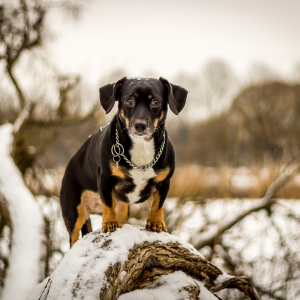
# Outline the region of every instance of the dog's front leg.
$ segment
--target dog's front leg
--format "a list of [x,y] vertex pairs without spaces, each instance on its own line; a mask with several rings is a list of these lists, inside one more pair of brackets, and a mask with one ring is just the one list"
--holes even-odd
[[167,195],[169,189],[170,183],[169,179],[166,181],[162,183],[161,183],[157,186],[157,190],[153,193],[153,200],[151,208],[150,213],[147,220],[146,229],[149,230],[153,231],[160,232],[164,231],[167,232],[167,229],[164,222],[163,213],[163,205]]
[[99,192],[101,196],[102,204],[103,215],[102,218],[102,232],[106,233],[107,232],[112,232],[116,230],[117,228],[121,228],[122,224],[117,220],[116,209],[116,201],[114,197],[112,188],[109,183],[110,182],[105,182],[105,178],[101,178],[99,185]]

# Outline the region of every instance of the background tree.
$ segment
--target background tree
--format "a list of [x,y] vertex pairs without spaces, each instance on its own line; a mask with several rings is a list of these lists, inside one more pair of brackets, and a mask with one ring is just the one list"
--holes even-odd
[[[11,156],[35,195],[53,196],[57,194],[57,189],[51,189],[48,184],[43,185],[43,180],[48,173],[40,159],[46,147],[60,135],[62,127],[82,123],[93,119],[99,114],[95,109],[95,103],[85,103],[85,109],[81,109],[83,105],[82,92],[83,87],[79,76],[72,76],[68,74],[52,74],[52,89],[56,92],[47,94],[45,98],[31,98],[29,92],[24,87],[32,73],[26,69],[26,76],[18,78],[15,74],[20,62],[27,58],[25,54],[31,53],[42,47],[49,34],[46,24],[46,16],[52,8],[57,7],[66,10],[76,17],[80,11],[80,2],[62,1],[46,2],[26,0],[6,2],[0,3],[0,55],[1,65],[16,92],[7,97],[9,86],[1,92],[1,106],[7,109],[0,112],[1,123],[9,122],[13,123]],[[14,178],[21,179],[16,170],[11,166],[9,157],[5,157],[7,149],[2,149],[3,153],[1,152],[3,163],[1,188],[3,193],[0,209],[1,219],[1,248],[12,245],[1,255],[1,280],[4,281],[3,299],[11,299],[11,293],[17,292],[22,294],[24,299],[28,296],[22,288],[18,289],[18,282],[22,285],[22,280],[12,278],[15,269],[24,270],[24,265],[16,265],[26,261],[26,255],[20,254],[19,249],[26,249],[33,246],[44,250],[41,259],[45,262],[42,273],[48,275],[51,258],[59,252],[62,256],[61,245],[53,240],[53,236],[49,231],[54,225],[53,215],[49,215],[49,209],[44,209],[52,204],[59,213],[57,199],[42,197],[38,202],[31,196],[25,197],[28,192],[20,181],[13,195],[11,192]],[[31,223],[29,218],[38,220],[42,212],[44,223],[44,238],[39,234],[33,240],[40,245],[29,245],[33,241],[30,237],[37,230],[41,233],[43,228],[34,228],[40,226],[41,222],[36,222],[29,234],[21,233]],[[34,281],[44,277],[40,272],[41,268],[34,265],[24,273],[20,272],[19,276],[26,278],[30,277]],[[5,140],[9,139],[9,127],[5,125],[1,127],[2,147],[6,146]],[[16,193],[24,189],[24,197]],[[43,248],[41,248],[41,238],[45,239]],[[14,105],[14,94],[17,98],[17,105]],[[7,268],[10,275],[6,280]],[[4,175],[11,170],[10,176]],[[12,218],[9,218],[10,212],[12,210]],[[29,282],[28,289],[33,283]],[[53,102],[58,104],[48,105]],[[20,238],[21,235],[28,238]],[[35,258],[38,262],[40,257]]]

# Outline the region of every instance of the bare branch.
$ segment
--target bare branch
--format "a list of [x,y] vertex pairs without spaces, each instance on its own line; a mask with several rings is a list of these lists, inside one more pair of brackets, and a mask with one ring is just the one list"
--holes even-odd
[[240,277],[234,277],[224,282],[220,285],[212,289],[212,292],[217,292],[223,289],[227,288],[231,288],[238,289],[246,295],[247,295],[249,299],[258,300],[258,298],[255,292],[249,279],[243,276],[238,276]]
[[17,135],[20,131],[25,122],[27,122],[30,118],[32,114],[32,112],[34,108],[34,104],[31,102],[27,102],[25,106],[20,113],[14,124],[13,131],[14,135]]
[[200,249],[206,246],[210,246],[212,247],[216,244],[219,237],[226,231],[232,227],[247,216],[252,213],[264,209],[269,209],[276,201],[272,199],[273,196],[277,189],[294,176],[300,169],[300,165],[294,165],[289,168],[274,181],[269,187],[266,192],[264,197],[259,200],[253,202],[250,208],[246,210],[223,222],[211,227],[209,230],[195,237],[191,242],[195,248]]
[[25,105],[26,101],[27,102],[24,94],[21,88],[12,71],[12,69],[11,67],[7,67],[7,72],[12,82],[16,89],[18,96],[20,104],[21,109],[23,109]]
[[49,126],[47,127],[54,126],[52,127],[59,126],[63,126],[76,125],[80,124],[84,122],[93,116],[95,111],[93,108],[88,114],[82,117],[79,117],[67,119],[47,120],[46,121],[40,120],[31,120],[31,124],[35,126]]

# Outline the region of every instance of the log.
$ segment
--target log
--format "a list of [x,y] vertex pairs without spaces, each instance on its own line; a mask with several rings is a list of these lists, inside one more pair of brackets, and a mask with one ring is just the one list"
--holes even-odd
[[223,272],[204,258],[189,244],[167,233],[150,232],[141,227],[126,224],[112,233],[102,233],[98,230],[87,235],[82,239],[76,242],[72,248],[65,256],[51,276],[47,278],[37,287],[28,300],[73,299],[86,299],[125,300],[132,299],[161,299],[165,300],[178,299],[197,299],[202,300],[219,299],[213,293],[225,288],[237,288],[251,299],[258,299],[249,280],[244,277],[233,277]]

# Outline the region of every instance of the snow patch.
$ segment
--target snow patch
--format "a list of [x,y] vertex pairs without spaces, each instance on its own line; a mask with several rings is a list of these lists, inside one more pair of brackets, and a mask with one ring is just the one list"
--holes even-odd
[[170,300],[189,299],[189,295],[187,291],[183,288],[190,285],[198,285],[200,289],[200,300],[213,300],[217,299],[213,294],[206,289],[203,283],[199,281],[187,276],[183,271],[177,271],[171,274],[162,276],[153,283],[148,289],[138,290],[124,294],[119,297],[119,300],[141,300],[139,299],[148,300]]
[[[181,240],[177,237],[164,232],[163,233],[149,232],[142,227],[125,224],[123,227],[118,229],[112,233],[103,233],[99,230],[93,232],[83,237],[83,239],[77,241],[69,252],[65,256],[51,276],[51,287],[48,292],[47,300],[56,299],[60,300],[78,298],[84,297],[84,299],[98,299],[100,290],[102,289],[105,283],[105,272],[109,267],[118,263],[124,264],[128,257],[129,251],[135,244],[139,244],[146,241],[151,242],[157,241],[163,244],[171,242],[177,243],[186,248],[194,254],[201,256],[198,251],[189,244]],[[35,291],[28,300],[37,300]]]
[[214,282],[214,284],[216,287],[216,288],[225,282],[231,279],[232,278],[233,278],[235,277],[228,274],[223,272],[223,273],[216,278]]
[[41,253],[42,229],[43,221],[40,209],[35,199],[24,183],[22,176],[10,155],[13,127],[10,123],[0,126],[0,191],[7,200],[13,226],[12,243],[11,252],[9,260],[9,264],[2,294],[1,300],[21,299],[27,299],[28,295],[38,282],[39,278],[39,266]]

